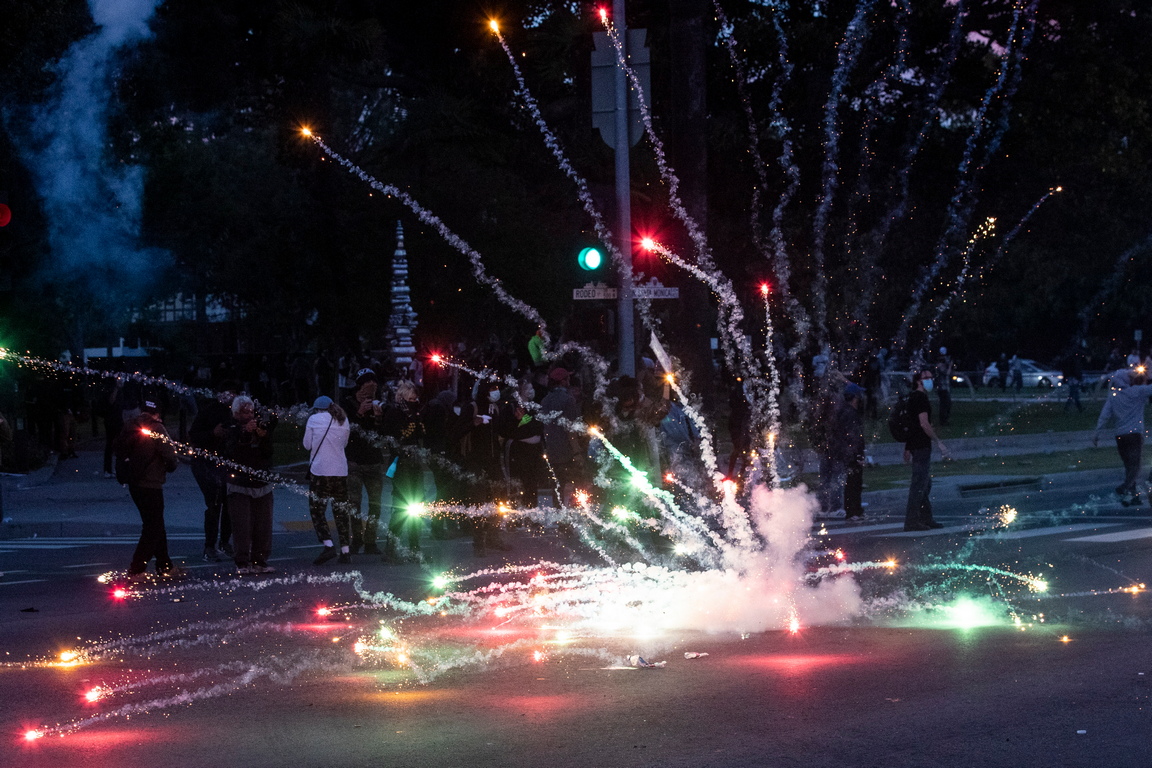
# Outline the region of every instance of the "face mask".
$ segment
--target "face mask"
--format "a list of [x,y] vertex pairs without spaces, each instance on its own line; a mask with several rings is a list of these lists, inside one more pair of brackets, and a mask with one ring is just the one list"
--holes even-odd
[[530,387],[526,387],[523,391],[522,395],[525,400],[533,400],[535,396],[535,392],[534,388]]
[[460,415],[462,410],[460,406],[453,406],[452,410],[453,410],[454,415],[458,416]]
[[932,379],[926,379],[921,382],[925,390],[926,391],[931,392],[933,389],[933,385],[934,383]]
[[500,398],[500,394],[499,390],[493,390],[488,393],[488,398],[490,402],[497,402]]

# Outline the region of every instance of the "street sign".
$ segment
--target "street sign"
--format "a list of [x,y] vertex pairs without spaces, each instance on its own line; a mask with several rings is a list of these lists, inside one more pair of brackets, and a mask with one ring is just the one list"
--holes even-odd
[[617,298],[618,293],[616,288],[612,288],[600,283],[595,284],[589,283],[584,286],[573,290],[573,300],[613,300]]
[[660,284],[650,285],[639,285],[634,287],[633,292],[633,297],[652,300],[661,299],[679,299],[679,289],[675,287],[666,287]]

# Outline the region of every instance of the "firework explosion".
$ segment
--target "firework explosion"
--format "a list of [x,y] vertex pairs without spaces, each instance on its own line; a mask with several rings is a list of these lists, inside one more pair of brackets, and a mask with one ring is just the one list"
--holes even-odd
[[[841,549],[831,554],[811,549],[815,500],[802,488],[778,488],[775,443],[781,433],[780,376],[772,348],[773,320],[767,285],[763,291],[766,353],[762,364],[743,328],[745,313],[731,281],[716,268],[703,233],[684,208],[642,90],[637,96],[674,216],[690,235],[694,253],[683,257],[653,241],[645,246],[709,287],[718,300],[721,346],[730,366],[747,378],[754,425],[764,425],[753,446],[767,461],[751,463],[742,483],[719,474],[711,432],[697,410],[694,394],[679,389],[677,363],[663,354],[668,380],[701,433],[701,463],[697,473],[652,479],[611,442],[611,429],[573,423],[562,426],[591,434],[600,467],[598,485],[557,508],[513,509],[500,502],[476,506],[430,504],[426,515],[460,518],[500,516],[548,532],[571,530],[571,548],[591,564],[543,560],[469,572],[430,574],[427,592],[420,596],[371,591],[358,571],[326,576],[296,575],[261,580],[217,579],[125,584],[118,574],[107,574],[110,600],[132,602],[262,593],[275,605],[218,621],[185,623],[149,634],[92,641],[55,658],[10,665],[107,667],[106,678],[82,693],[83,702],[102,711],[27,730],[26,740],[65,735],[112,719],[166,709],[229,693],[263,680],[286,685],[301,675],[364,669],[400,669],[399,681],[425,682],[451,670],[491,668],[500,663],[538,663],[563,654],[620,663],[641,647],[648,654],[674,646],[676,633],[788,631],[882,615],[893,605],[912,615],[929,614],[946,627],[1009,622],[1025,628],[1034,619],[1010,607],[1016,589],[1041,594],[1048,587],[1044,579],[986,566],[955,564],[901,566],[891,560],[850,563]],[[838,115],[846,99],[843,88],[867,35],[868,2],[862,2],[847,31],[822,124],[827,136],[814,253],[818,269],[825,263],[823,230],[838,183],[840,156]],[[469,260],[475,277],[511,311],[544,328],[539,311],[512,295],[474,249],[410,194],[378,180],[305,128],[303,133],[329,157],[378,191],[399,200]],[[780,160],[791,183],[775,210],[763,248],[771,253],[795,338],[827,338],[826,280],[819,273],[811,313],[803,309],[788,284],[789,260],[781,238],[781,213],[799,181],[787,139]],[[950,580],[944,595],[962,594],[957,600],[918,601],[905,594],[865,597],[858,575],[875,572],[885,578],[897,569]],[[514,69],[518,92],[605,243],[612,241],[586,187],[543,120],[497,25],[492,26]],[[962,182],[934,263],[914,292],[914,309],[947,260],[947,246],[970,221],[970,168],[976,160],[978,132],[960,166]],[[214,648],[218,663],[187,671],[140,677],[116,668],[126,658],[184,654],[196,648]],[[0,350],[0,359],[64,375],[140,377],[136,374],[109,374]],[[1011,92],[1027,37],[1021,32],[1021,44],[1012,50],[985,103]],[[608,370],[606,361],[580,348],[595,376],[593,394],[602,399]],[[602,19],[633,87],[640,91],[640,81],[624,59],[617,28]],[[979,146],[985,156],[995,148],[1004,126],[983,121],[978,124],[997,138]],[[300,590],[324,590],[330,597],[316,608],[300,601]],[[297,483],[270,474],[262,479],[307,494]],[[962,590],[975,582],[991,596],[963,597]],[[305,414],[299,407],[280,414],[300,424]],[[653,349],[663,350],[655,326],[649,322]],[[189,454],[227,464],[222,458],[188,449]],[[1013,40],[1024,24],[1018,11],[1013,21]],[[785,61],[782,17],[775,22]],[[147,383],[184,388],[149,376]],[[553,358],[567,350],[556,346],[547,351]]]

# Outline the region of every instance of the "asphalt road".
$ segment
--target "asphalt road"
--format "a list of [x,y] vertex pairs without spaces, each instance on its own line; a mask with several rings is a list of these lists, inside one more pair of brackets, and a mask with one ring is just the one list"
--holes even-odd
[[[96,575],[124,565],[135,541],[131,535],[0,540],[0,645],[6,664],[0,672],[0,766],[622,766],[1151,766],[1152,603],[1138,585],[1152,582],[1152,516],[1147,508],[1121,508],[1084,478],[1046,483],[1044,490],[1014,497],[945,500],[937,505],[944,530],[904,535],[895,506],[873,497],[874,519],[862,526],[827,520],[813,525],[814,569],[843,553],[845,563],[896,560],[896,569],[868,568],[857,574],[867,609],[840,624],[756,633],[673,633],[641,638],[611,633],[558,646],[545,638],[539,625],[428,619],[398,625],[427,650],[418,665],[456,666],[424,683],[392,654],[357,653],[352,643],[371,635],[388,612],[364,606],[363,594],[388,592],[414,602],[433,594],[429,577],[445,567],[476,568],[466,538],[432,543],[429,568],[386,566],[361,556],[350,570],[309,565],[317,547],[310,532],[276,534],[272,578],[237,581],[226,566],[198,562],[199,537],[174,531],[172,549],[189,567],[189,578],[118,601]],[[532,539],[518,532],[508,561],[567,556],[554,537]],[[1048,590],[1034,593],[1000,570],[1044,578]],[[667,666],[635,670],[624,661],[635,652]],[[67,649],[91,654],[82,664],[54,664]],[[999,525],[1002,503],[1019,511],[1015,522]],[[956,608],[959,597],[976,604],[976,614]],[[348,579],[352,570],[362,574],[362,595]],[[97,702],[84,699],[95,687],[106,692]],[[27,741],[26,732],[39,729],[48,735]],[[689,661],[685,651],[710,654]]]

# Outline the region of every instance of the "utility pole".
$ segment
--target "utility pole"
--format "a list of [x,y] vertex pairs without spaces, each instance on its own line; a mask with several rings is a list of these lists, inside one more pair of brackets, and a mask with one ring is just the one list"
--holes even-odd
[[[592,81],[593,125],[600,130],[602,139],[615,151],[616,243],[622,258],[618,279],[618,313],[617,324],[619,373],[632,376],[636,374],[636,355],[632,274],[632,239],[630,185],[630,146],[638,141],[642,133],[639,118],[638,99],[630,90],[628,77],[618,63],[616,49],[606,33],[594,33],[595,49],[592,54],[593,77]],[[613,0],[613,22],[622,45],[625,60],[636,72],[644,89],[648,88],[648,51],[644,43],[644,30],[627,30],[625,0]]]

